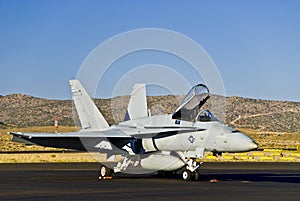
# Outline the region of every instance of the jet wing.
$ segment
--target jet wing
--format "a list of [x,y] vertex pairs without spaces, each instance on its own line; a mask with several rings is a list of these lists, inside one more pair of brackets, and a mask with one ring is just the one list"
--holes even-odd
[[28,144],[38,145],[48,147],[62,148],[79,150],[86,151],[84,150],[93,151],[99,151],[97,145],[101,142],[105,141],[111,143],[120,149],[125,145],[129,143],[133,138],[157,138],[166,137],[182,133],[203,131],[206,129],[201,129],[194,127],[157,127],[135,128],[123,127],[125,128],[116,128],[105,131],[85,131],[81,132],[59,133],[29,133],[13,132],[9,132],[13,137],[12,141],[17,142]]
[[29,133],[13,132],[9,132],[9,134],[13,135],[12,141],[17,142],[28,144],[38,145],[48,147],[62,148],[80,150],[84,151],[88,150],[89,151],[99,151],[98,144],[102,142],[112,142],[115,146],[119,147],[123,147],[124,145],[128,143],[131,137],[117,130],[107,132],[95,131],[76,132],[66,133]]

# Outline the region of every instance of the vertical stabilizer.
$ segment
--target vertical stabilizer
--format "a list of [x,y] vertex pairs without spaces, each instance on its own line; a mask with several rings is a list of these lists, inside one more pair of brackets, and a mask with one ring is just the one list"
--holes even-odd
[[104,130],[108,128],[109,128],[109,126],[105,119],[88,94],[81,84],[79,80],[69,80],[70,84],[76,109],[81,123],[82,129],[97,130]]
[[131,97],[128,106],[127,111],[125,116],[125,120],[130,120],[137,119],[142,117],[146,117],[148,116],[147,111],[146,89],[146,88],[144,83],[138,83],[133,86],[133,89],[131,93]]

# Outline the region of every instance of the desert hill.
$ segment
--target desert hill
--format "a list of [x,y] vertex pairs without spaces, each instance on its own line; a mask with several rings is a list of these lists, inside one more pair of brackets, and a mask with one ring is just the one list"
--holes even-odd
[[[237,97],[223,97],[212,95],[211,99],[202,109],[209,109],[222,121],[234,127],[256,129],[279,132],[300,132],[300,102],[273,101],[269,100],[261,100]],[[0,127],[20,127],[43,126],[53,126],[55,117],[59,118],[59,125],[66,126],[79,125],[78,122],[73,120],[73,102],[70,100],[51,100],[29,96],[22,94],[13,94],[5,96],[0,96],[0,123]],[[122,121],[125,115],[127,105],[129,101],[129,96],[123,96],[110,99],[95,99],[95,102],[109,123],[112,124]],[[171,113],[176,109],[183,97],[179,96],[167,95],[169,96],[153,96],[147,97],[148,105],[152,115],[156,114]]]

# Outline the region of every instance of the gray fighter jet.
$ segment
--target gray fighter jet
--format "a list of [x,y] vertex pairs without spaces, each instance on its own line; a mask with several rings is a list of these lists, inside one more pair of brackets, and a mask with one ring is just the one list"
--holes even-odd
[[107,160],[102,162],[100,170],[99,179],[110,178],[112,173],[124,172],[129,173],[135,173],[141,170],[163,172],[169,172],[182,175],[182,178],[187,181],[199,179],[199,168],[202,163],[205,151],[210,151],[214,153],[231,152],[244,152],[257,149],[257,144],[248,136],[222,123],[208,110],[201,111],[201,108],[210,97],[208,88],[202,84],[198,84],[191,89],[173,114],[155,115],[151,116],[147,110],[146,91],[145,84],[136,84],[133,88],[125,117],[125,121],[118,124],[110,126],[92,100],[82,85],[79,80],[70,80],[74,103],[79,117],[82,129],[78,132],[66,133],[20,133],[10,132],[13,136],[13,141],[40,145],[48,147],[66,148],[101,153],[106,153]]

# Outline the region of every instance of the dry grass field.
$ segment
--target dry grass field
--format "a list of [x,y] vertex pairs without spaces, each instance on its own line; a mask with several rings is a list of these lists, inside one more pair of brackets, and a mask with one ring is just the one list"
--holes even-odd
[[258,130],[250,129],[240,128],[238,129],[251,137],[259,144],[259,148],[262,149],[297,149],[300,145],[300,133],[296,132],[295,133],[283,132],[274,132]]

